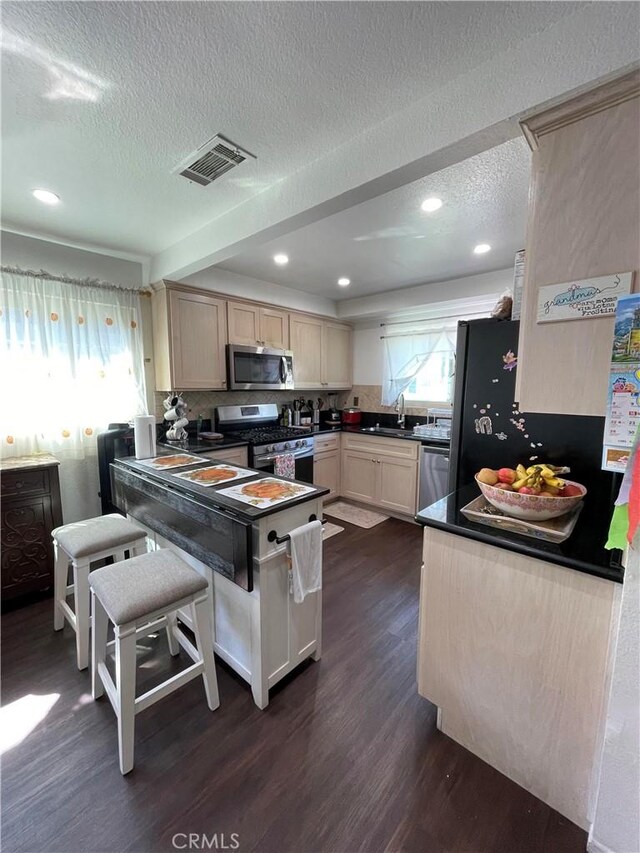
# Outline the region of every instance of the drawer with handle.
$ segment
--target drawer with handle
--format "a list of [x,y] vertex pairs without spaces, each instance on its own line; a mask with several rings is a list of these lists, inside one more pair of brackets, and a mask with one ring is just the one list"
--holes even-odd
[[49,471],[45,469],[40,470],[8,471],[3,472],[1,479],[1,494],[3,498],[18,496],[27,496],[45,494],[50,491]]

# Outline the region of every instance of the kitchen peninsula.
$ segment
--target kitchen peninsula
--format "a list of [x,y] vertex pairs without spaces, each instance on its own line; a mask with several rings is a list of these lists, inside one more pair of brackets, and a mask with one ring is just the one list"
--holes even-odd
[[622,569],[601,564],[596,553],[589,568],[579,545],[572,556],[567,543],[552,545],[468,522],[458,511],[470,498],[466,493],[460,498],[454,494],[417,515],[417,520],[425,525],[420,601],[418,653],[418,691],[437,706],[439,729],[583,828],[588,826],[590,785],[601,741],[608,682],[611,626],[616,624],[621,591]]
[[[152,460],[117,459],[111,466],[114,502],[118,508],[146,528],[151,548],[171,548],[208,580],[213,621],[213,644],[216,653],[251,686],[255,702],[262,710],[269,702],[268,690],[309,656],[318,661],[321,652],[322,591],[309,594],[300,605],[294,602],[289,590],[286,545],[280,540],[292,530],[314,518],[322,518],[322,500],[329,490],[293,481],[278,481],[257,471],[225,465],[236,472],[237,485],[230,480],[216,485],[202,485],[192,479],[195,473],[220,467],[208,460],[182,453],[176,468],[154,466]],[[281,482],[288,495],[282,498],[260,498],[269,482]],[[180,612],[181,619],[190,626],[190,615]],[[247,498],[238,492],[243,489],[252,493]],[[161,459],[167,459],[170,453],[162,451]]]

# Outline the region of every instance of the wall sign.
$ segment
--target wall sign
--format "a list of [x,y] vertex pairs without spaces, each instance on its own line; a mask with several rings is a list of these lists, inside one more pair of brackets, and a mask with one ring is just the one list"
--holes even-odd
[[611,316],[615,314],[618,296],[630,294],[633,272],[624,272],[600,277],[540,287],[538,291],[538,323],[570,320],[589,319],[602,316]]

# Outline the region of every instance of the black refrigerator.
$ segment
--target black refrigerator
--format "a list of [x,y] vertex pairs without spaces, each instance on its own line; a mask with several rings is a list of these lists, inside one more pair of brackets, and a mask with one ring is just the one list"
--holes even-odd
[[456,368],[449,477],[449,492],[454,491],[473,482],[474,476],[481,468],[515,467],[519,462],[527,467],[537,461],[571,466],[571,473],[568,477],[586,486],[589,491],[591,508],[609,513],[620,482],[620,476],[601,470],[602,443],[604,427],[604,417],[540,414],[530,414],[521,411],[515,398],[515,384],[517,369],[519,321],[481,319],[459,322],[457,335]]

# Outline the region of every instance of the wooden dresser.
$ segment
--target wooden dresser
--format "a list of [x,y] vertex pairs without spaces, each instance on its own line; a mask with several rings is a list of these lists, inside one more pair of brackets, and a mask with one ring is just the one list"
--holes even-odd
[[10,601],[24,595],[53,588],[53,551],[51,531],[62,523],[62,518],[58,471],[59,461],[49,453],[5,459],[0,464],[1,514],[1,590],[3,606]]

